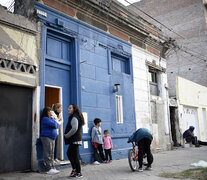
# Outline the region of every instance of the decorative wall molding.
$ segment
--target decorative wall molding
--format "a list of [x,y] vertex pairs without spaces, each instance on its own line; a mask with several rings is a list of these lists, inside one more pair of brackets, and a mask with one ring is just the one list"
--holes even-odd
[[34,65],[27,64],[20,62],[10,60],[2,59],[0,57],[0,69],[3,69],[10,70],[23,73],[34,74],[37,72],[37,67]]
[[106,45],[99,43],[99,46],[105,49],[107,49],[111,51],[113,53],[121,55],[127,57],[131,57],[131,54],[127,52],[125,52],[122,45],[118,45],[117,47],[114,47],[110,45]]

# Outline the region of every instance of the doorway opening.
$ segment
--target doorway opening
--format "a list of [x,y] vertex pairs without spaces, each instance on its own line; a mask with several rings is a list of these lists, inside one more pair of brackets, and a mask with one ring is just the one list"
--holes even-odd
[[[52,105],[58,103],[62,104],[62,88],[60,87],[46,85],[45,88],[45,107],[52,107]],[[59,160],[63,160],[64,159],[63,154],[63,124],[61,124],[59,128],[58,142],[57,149],[57,157]],[[63,118],[63,113],[62,116]]]
[[178,108],[173,106],[170,106],[170,116],[171,130],[173,145],[176,146],[180,146],[182,141],[182,133],[181,135],[179,126],[178,113]]
[[1,101],[0,106],[0,116],[1,114],[0,123],[0,130],[1,134],[0,139],[0,153],[1,157],[0,170],[0,174],[2,173],[14,171],[23,171],[31,169],[31,163],[32,141],[32,106],[33,102],[32,97],[33,89],[19,86],[0,83],[0,97]]

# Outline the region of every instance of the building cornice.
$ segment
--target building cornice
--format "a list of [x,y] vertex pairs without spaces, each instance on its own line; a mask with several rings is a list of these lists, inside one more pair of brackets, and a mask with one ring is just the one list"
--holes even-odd
[[[114,0],[81,0],[52,0],[61,7],[68,6],[66,7],[71,8],[71,16],[79,20],[95,27],[104,31],[108,33],[116,36],[126,41],[139,46],[140,47],[148,50],[147,47],[148,46],[152,49],[156,49],[157,53],[154,54],[158,55],[160,53],[162,56],[163,48],[168,48],[163,45],[167,38],[164,37],[161,30],[160,30],[140,17],[140,16],[136,15],[118,2]],[[60,8],[56,8],[53,4],[53,8],[63,12],[65,11]],[[154,53],[154,50],[150,52]]]

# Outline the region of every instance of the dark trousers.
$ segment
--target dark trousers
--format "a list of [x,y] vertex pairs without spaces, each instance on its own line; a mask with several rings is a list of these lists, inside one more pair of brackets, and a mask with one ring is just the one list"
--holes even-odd
[[194,137],[186,138],[187,143],[188,142],[192,142],[193,145],[198,145],[196,144],[203,145],[207,145],[207,142],[202,142],[204,141],[197,140],[197,136],[192,136]]
[[81,162],[82,160],[82,159],[80,155],[79,148],[78,146],[78,158]]
[[101,144],[97,146],[94,146],[94,161],[98,161],[98,150],[100,155],[100,156],[103,162],[105,159],[104,157],[102,145]]
[[109,159],[112,160],[111,149],[104,149],[105,153],[105,160],[108,160],[108,155],[109,157]]
[[198,140],[198,144],[201,145],[207,145],[207,142],[205,142]]
[[67,155],[69,160],[70,160],[72,167],[72,169],[75,169],[77,173],[80,173],[81,172],[81,168],[80,163],[78,156],[78,151],[79,145],[75,144],[70,144],[67,151]]
[[149,165],[150,167],[153,161],[153,156],[151,152],[150,146],[151,144],[151,140],[150,140],[146,138],[142,139],[138,142],[138,149],[139,147],[138,155],[139,167],[142,167],[143,161],[143,157],[145,153],[147,156],[148,167]]
[[55,141],[55,145],[54,154],[54,159],[57,159],[57,152],[58,140],[58,135]]

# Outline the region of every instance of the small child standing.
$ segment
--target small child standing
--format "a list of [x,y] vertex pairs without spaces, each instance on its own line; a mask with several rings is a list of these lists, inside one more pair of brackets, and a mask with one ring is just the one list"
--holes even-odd
[[[113,146],[111,138],[109,135],[109,130],[104,130],[104,135],[103,139],[104,147],[105,154],[105,158],[107,162],[107,163],[111,163],[112,161],[111,148],[112,150]],[[109,157],[110,160],[108,160],[108,155]]]
[[100,125],[101,127],[101,119],[97,118],[94,119],[94,124],[95,126],[93,127],[91,136],[92,138],[92,142],[94,149],[94,163],[92,164],[97,165],[101,164],[98,161],[98,150],[103,163],[105,160],[103,152],[102,143],[103,145],[102,135],[102,131]]

